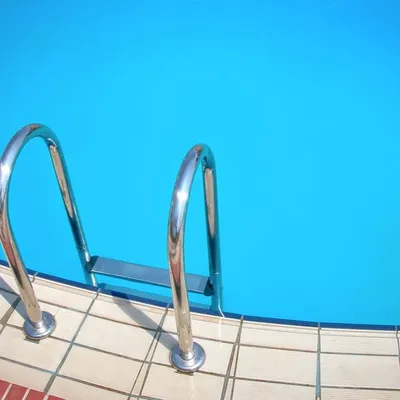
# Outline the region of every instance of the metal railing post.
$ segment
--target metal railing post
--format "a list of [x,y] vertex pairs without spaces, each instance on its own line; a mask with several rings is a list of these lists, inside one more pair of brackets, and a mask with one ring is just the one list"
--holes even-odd
[[23,329],[26,336],[35,340],[40,340],[50,335],[55,330],[55,319],[50,313],[41,311],[30,280],[13,234],[9,219],[8,200],[9,185],[15,163],[21,151],[28,141],[36,137],[41,137],[48,147],[67,214],[81,262],[86,272],[86,267],[90,262],[90,256],[79,217],[60,143],[54,133],[44,125],[32,124],[23,128],[15,134],[7,146],[0,160],[0,240],[20,292],[21,297],[26,308],[27,316]]
[[197,145],[190,150],[183,161],[174,188],[170,211],[168,229],[168,259],[172,293],[179,343],[170,352],[170,363],[179,371],[189,373],[197,371],[204,364],[206,356],[203,348],[198,344],[193,342],[190,312],[185,276],[184,255],[184,236],[187,207],[191,188],[198,165],[202,162],[204,192],[206,215],[210,278],[214,291],[214,296],[212,302],[212,308],[222,313],[222,294],[220,252],[219,240],[218,211],[215,162],[211,149],[206,145]]

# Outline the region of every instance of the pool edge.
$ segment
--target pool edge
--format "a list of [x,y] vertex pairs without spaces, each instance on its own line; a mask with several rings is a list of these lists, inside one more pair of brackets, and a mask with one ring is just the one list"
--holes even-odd
[[[373,330],[382,331],[396,331],[398,326],[394,324],[393,325],[383,324],[367,324],[351,323],[329,322],[320,322],[280,318],[255,316],[224,311],[224,317],[232,319],[240,320],[242,317],[244,321],[272,324],[278,324],[290,326],[296,326],[335,329]],[[83,283],[30,269],[26,269],[29,274],[39,278],[94,292],[98,292],[102,294],[131,301],[134,301],[149,305],[161,307],[167,307],[173,309],[173,305],[169,302],[161,301],[148,298],[142,296],[125,293],[116,290],[112,290]],[[209,309],[191,306],[190,310],[195,313],[219,317],[219,313]],[[8,264],[5,260],[0,259],[0,267],[10,268]]]

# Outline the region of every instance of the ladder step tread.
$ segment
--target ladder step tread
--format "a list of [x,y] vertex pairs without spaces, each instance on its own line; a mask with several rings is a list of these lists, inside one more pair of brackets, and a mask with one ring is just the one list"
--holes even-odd
[[[96,274],[114,277],[132,281],[151,284],[166,287],[171,287],[170,283],[169,270],[167,269],[136,264],[112,259],[103,257],[93,257],[91,272]],[[212,289],[209,277],[197,274],[185,273],[187,289],[190,292],[203,294],[209,296],[212,294]]]

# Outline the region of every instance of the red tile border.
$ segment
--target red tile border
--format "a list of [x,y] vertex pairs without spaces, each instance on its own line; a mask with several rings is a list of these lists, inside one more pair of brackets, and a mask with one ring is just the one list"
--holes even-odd
[[[29,390],[28,395],[25,398],[25,400],[42,400],[46,397],[46,393],[45,393],[31,389],[30,391],[28,388],[2,380],[0,378],[0,400],[4,396],[11,384],[11,387],[6,396],[4,400],[22,400],[27,392]],[[46,400],[65,400],[65,399],[58,397],[50,395]]]
[[38,391],[34,390],[31,389],[28,394],[28,396],[24,399],[27,400],[43,400],[45,398],[46,394]]
[[10,384],[11,383],[1,380],[0,381],[0,397],[1,399],[3,395],[4,395],[8,388]]
[[19,385],[13,384],[7,395],[5,400],[22,400],[26,393],[28,389],[25,387]]

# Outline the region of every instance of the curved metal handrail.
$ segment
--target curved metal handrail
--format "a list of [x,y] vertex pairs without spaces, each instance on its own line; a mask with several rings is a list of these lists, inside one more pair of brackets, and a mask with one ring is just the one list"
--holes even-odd
[[32,139],[36,137],[41,137],[48,147],[67,214],[82,265],[85,272],[91,259],[82,228],[61,146],[57,136],[46,126],[39,124],[32,124],[23,128],[16,133],[8,144],[0,160],[0,239],[10,266],[13,273],[23,301],[25,305],[28,317],[24,325],[25,334],[29,337],[35,339],[40,339],[47,336],[54,330],[55,322],[53,317],[49,314],[41,311],[19,250],[9,221],[8,198],[10,179],[18,156],[25,145]]
[[170,359],[172,365],[182,372],[194,372],[203,365],[205,358],[204,350],[198,344],[193,343],[189,304],[185,278],[184,255],[184,240],[185,222],[188,202],[193,181],[197,168],[201,161],[203,172],[203,180],[206,215],[208,250],[210,277],[214,292],[212,300],[212,308],[222,313],[222,287],[220,254],[218,212],[216,176],[215,160],[212,151],[207,145],[201,144],[193,147],[188,153],[182,163],[174,188],[170,211],[168,229],[168,259],[172,292],[179,343],[171,352]]

